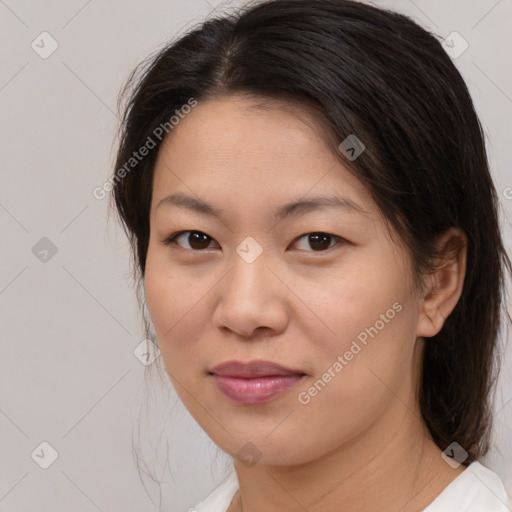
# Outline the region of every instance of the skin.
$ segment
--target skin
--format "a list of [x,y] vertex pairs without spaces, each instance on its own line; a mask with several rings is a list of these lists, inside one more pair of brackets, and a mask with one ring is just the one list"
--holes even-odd
[[[306,511],[342,510],[373,512],[417,511],[428,505],[465,467],[452,468],[443,461],[422,420],[418,407],[417,386],[423,346],[438,332],[460,298],[466,265],[465,235],[453,228],[439,238],[439,247],[460,249],[440,260],[438,270],[427,276],[421,290],[413,284],[411,259],[396,235],[392,241],[383,217],[366,189],[329,150],[311,116],[284,103],[267,102],[267,108],[256,108],[256,100],[235,96],[200,102],[173,130],[161,147],[155,169],[150,217],[150,235],[144,283],[147,305],[157,335],[165,368],[182,402],[218,447],[233,456],[240,487],[228,511]],[[217,364],[234,359],[245,361],[260,359],[273,361],[306,373],[302,381],[272,401],[262,405],[240,405],[229,400],[217,388],[208,372]],[[396,302],[403,306],[306,406],[297,401],[299,392],[309,390],[364,329],[374,325]],[[280,206],[294,200],[335,193],[356,203],[364,212],[328,207],[276,222],[271,213]],[[205,201],[226,212],[221,219],[160,201],[167,196],[179,192]],[[262,247],[262,253],[250,264],[235,251],[249,235]],[[201,246],[186,234],[167,246],[162,240],[181,230],[197,230],[209,236]],[[250,442],[258,449],[254,466],[236,457],[237,453]],[[306,235],[313,232],[332,234],[318,250]]]

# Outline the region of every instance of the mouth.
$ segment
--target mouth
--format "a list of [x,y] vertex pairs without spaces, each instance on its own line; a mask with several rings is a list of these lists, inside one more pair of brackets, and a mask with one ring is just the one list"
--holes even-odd
[[245,363],[238,361],[228,361],[217,366],[208,373],[213,379],[217,387],[224,395],[237,404],[254,405],[268,402],[276,398],[289,389],[306,376],[303,371],[289,368],[276,363],[265,361],[252,361]]

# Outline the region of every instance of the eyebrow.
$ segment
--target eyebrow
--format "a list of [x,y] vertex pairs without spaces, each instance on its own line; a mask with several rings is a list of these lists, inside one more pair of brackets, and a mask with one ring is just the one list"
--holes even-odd
[[[308,213],[324,208],[335,208],[342,209],[346,211],[365,215],[369,214],[363,208],[349,198],[332,195],[321,195],[305,199],[300,199],[283,205],[276,209],[273,216],[275,221],[280,221],[288,217],[299,217]],[[212,205],[206,201],[179,193],[175,193],[160,200],[156,208],[157,209],[165,204],[169,205],[173,205],[191,210],[202,214],[216,217],[220,219],[227,216],[225,211]]]

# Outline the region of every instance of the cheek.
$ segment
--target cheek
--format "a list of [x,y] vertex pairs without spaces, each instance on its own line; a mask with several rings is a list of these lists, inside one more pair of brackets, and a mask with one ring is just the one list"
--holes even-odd
[[307,286],[305,296],[312,298],[311,307],[325,326],[322,332],[327,337],[315,337],[313,333],[310,339],[315,340],[319,347],[331,353],[349,350],[352,342],[357,339],[364,345],[365,341],[378,340],[382,345],[387,338],[387,344],[394,343],[403,338],[403,333],[412,329],[414,320],[408,317],[408,322],[403,322],[404,317],[408,315],[405,311],[411,309],[406,307],[411,298],[407,273],[401,263],[395,259],[392,252],[383,251],[376,256],[368,250],[368,254],[358,254],[358,258],[353,261],[344,262],[345,266],[326,275],[324,279],[311,281]]
[[195,331],[201,324],[203,302],[201,301],[204,291],[200,284],[191,282],[183,273],[176,272],[161,255],[154,255],[148,250],[144,282],[144,286],[147,308],[158,339],[164,363],[167,369],[172,372],[180,368],[184,359],[189,360],[194,349],[193,340],[198,338]]
[[[390,391],[386,388],[397,389],[405,379],[410,379],[413,369],[413,359],[417,318],[406,272],[390,259],[382,258],[369,266],[367,260],[351,267],[351,272],[344,275],[340,273],[324,289],[322,300],[315,305],[319,317],[329,329],[322,329],[322,337],[310,324],[308,338],[315,344],[314,353],[318,356],[313,366],[318,389],[319,403],[323,402],[323,415],[329,410],[329,400],[342,404],[353,412],[358,403],[372,404],[377,410]],[[312,389],[308,396],[317,392]],[[363,406],[361,414],[366,410]]]
[[[327,451],[337,442],[347,442],[357,437],[387,411],[393,405],[397,405],[397,395],[401,400],[408,401],[408,390],[412,389],[412,363],[413,343],[410,339],[412,317],[406,304],[402,304],[402,309],[398,312],[388,313],[390,317],[396,313],[379,331],[380,323],[375,326],[376,320],[380,317],[373,318],[372,311],[361,311],[357,320],[348,316],[338,319],[340,326],[340,333],[335,342],[329,345],[329,354],[324,353],[315,366],[315,374],[298,391],[295,401],[295,408],[297,425],[308,425],[308,431],[322,432],[322,436],[317,436],[308,448],[311,452],[301,454],[306,458],[320,452]],[[342,324],[350,324],[350,330],[341,331]],[[388,304],[384,301],[384,308],[382,312],[386,314]],[[381,309],[377,306],[375,310],[380,314]],[[398,402],[398,409],[403,408],[402,404]],[[362,343],[359,339],[366,339],[366,344]],[[362,332],[365,336],[357,337]]]

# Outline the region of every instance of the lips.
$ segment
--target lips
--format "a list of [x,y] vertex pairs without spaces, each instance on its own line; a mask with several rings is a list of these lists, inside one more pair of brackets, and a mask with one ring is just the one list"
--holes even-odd
[[212,371],[213,374],[231,377],[248,378],[275,376],[284,376],[288,375],[305,374],[301,371],[287,368],[279,364],[265,361],[253,361],[246,363],[238,361],[229,361],[216,366]]
[[275,399],[303,378],[306,374],[300,370],[288,368],[276,363],[265,361],[253,361],[246,363],[238,361],[229,361],[215,367],[210,373],[218,389],[227,397],[238,404],[253,405],[265,403]]

